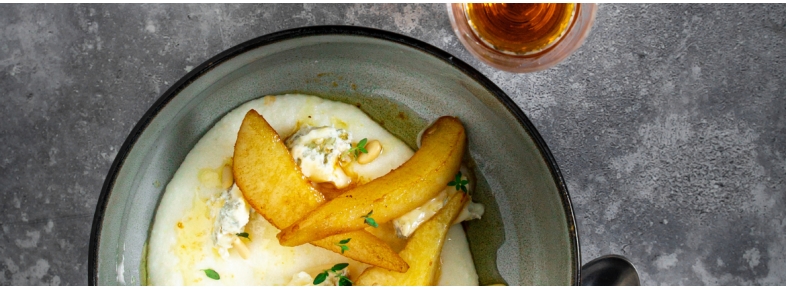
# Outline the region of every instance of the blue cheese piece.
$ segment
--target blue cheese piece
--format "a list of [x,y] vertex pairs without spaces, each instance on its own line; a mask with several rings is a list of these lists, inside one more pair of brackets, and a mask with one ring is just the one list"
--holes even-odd
[[246,202],[239,188],[234,184],[230,189],[222,193],[214,202],[224,202],[216,217],[212,237],[214,245],[217,249],[220,256],[226,260],[229,256],[228,249],[233,247],[233,242],[238,238],[237,234],[243,232],[243,228],[249,222],[249,206]]
[[[288,286],[313,286],[314,278],[308,273],[304,271],[295,274],[287,285]],[[349,277],[349,270],[346,268],[335,272],[328,270],[328,277],[321,283],[316,286],[339,286],[339,277],[342,276]]]
[[314,279],[311,275],[304,271],[295,274],[287,285],[288,286],[312,286],[313,284],[313,279]]
[[485,208],[483,204],[477,203],[471,201],[466,204],[458,216],[454,220],[452,224],[457,224],[461,222],[476,219],[480,219],[484,212]]
[[329,182],[339,189],[347,187],[350,184],[351,180],[339,165],[339,162],[342,158],[347,156],[351,146],[351,135],[348,131],[330,126],[316,127],[309,127],[307,126],[299,130],[293,135],[287,139],[285,143],[298,166],[301,168],[301,172],[311,181],[317,183],[322,183]]
[[[408,238],[418,227],[436,214],[447,202],[450,197],[457,192],[454,186],[448,186],[435,197],[419,207],[393,220],[393,224],[396,230],[397,235],[402,238]],[[470,201],[465,205],[460,214],[456,218],[453,223],[454,224],[474,219],[480,219],[484,211],[484,205]],[[467,180],[466,173],[462,175],[462,180]]]
[[[448,189],[441,192],[435,197],[419,207],[393,220],[393,224],[396,230],[397,235],[402,238],[407,238],[423,223],[435,215],[446,203],[448,199]],[[455,189],[451,194],[455,193]]]

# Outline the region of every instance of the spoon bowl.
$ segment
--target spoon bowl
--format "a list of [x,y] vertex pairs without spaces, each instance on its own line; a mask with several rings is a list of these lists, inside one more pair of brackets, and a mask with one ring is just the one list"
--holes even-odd
[[618,255],[604,255],[585,264],[581,267],[581,285],[586,286],[640,286],[640,281],[636,269],[629,260],[622,256]]

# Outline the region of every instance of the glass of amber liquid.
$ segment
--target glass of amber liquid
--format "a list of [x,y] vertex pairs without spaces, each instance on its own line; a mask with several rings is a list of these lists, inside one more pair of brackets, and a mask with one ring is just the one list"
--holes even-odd
[[457,4],[448,4],[448,12],[454,31],[464,46],[478,59],[498,69],[519,73],[543,70],[555,65],[566,58],[582,45],[592,26],[597,8],[596,4],[568,3],[475,3]]

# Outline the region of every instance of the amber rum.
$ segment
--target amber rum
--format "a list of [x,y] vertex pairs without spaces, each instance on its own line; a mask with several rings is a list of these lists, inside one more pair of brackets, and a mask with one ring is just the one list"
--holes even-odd
[[470,26],[477,37],[490,47],[502,53],[513,55],[530,55],[537,54],[546,50],[558,43],[570,28],[575,18],[577,5],[573,3],[476,3],[472,4],[465,4],[465,13]]

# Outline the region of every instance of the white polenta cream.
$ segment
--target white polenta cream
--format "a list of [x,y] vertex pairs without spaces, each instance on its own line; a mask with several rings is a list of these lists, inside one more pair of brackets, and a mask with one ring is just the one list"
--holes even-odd
[[[167,186],[156,214],[149,241],[147,261],[148,285],[279,285],[307,283],[320,272],[338,263],[349,263],[348,271],[351,278],[357,277],[368,266],[330,251],[307,244],[295,247],[284,247],[279,245],[276,235],[279,231],[253,210],[243,230],[249,234],[250,240],[243,239],[251,254],[246,260],[230,247],[228,257],[223,258],[214,244],[213,228],[225,202],[214,201],[221,198],[225,191],[222,187],[222,168],[231,164],[238,130],[246,113],[252,109],[260,113],[283,138],[287,138],[303,126],[319,127],[330,126],[348,131],[356,142],[363,138],[380,141],[384,149],[382,154],[372,162],[362,165],[352,162],[348,169],[364,182],[380,177],[402,164],[413,155],[413,151],[405,144],[376,123],[355,106],[304,95],[266,96],[265,97],[245,103],[222,118],[191,150]],[[453,225],[442,253],[442,271],[439,285],[478,285],[477,277],[464,232],[460,225]],[[205,269],[212,269],[220,275],[220,280],[209,279],[205,273]]]

